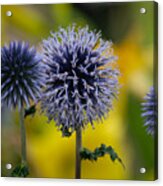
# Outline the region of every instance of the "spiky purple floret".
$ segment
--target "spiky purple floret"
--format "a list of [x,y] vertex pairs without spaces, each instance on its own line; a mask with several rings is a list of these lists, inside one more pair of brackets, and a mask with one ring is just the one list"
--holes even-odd
[[146,118],[145,119],[145,121],[144,125],[146,128],[148,134],[154,135],[156,130],[158,118],[158,110],[157,106],[158,108],[157,98],[153,87],[151,87],[149,93],[144,97],[145,101],[146,102],[142,103],[142,111],[143,109],[142,117]]
[[19,110],[20,109],[25,106],[29,107],[30,105],[30,100],[35,101],[40,97],[41,93],[41,87],[43,84],[42,68],[41,63],[41,59],[40,55],[37,54],[35,49],[34,47],[30,48],[28,43],[23,42],[19,41],[11,41],[9,45],[10,46],[4,46],[1,50],[1,97],[2,105],[5,105],[10,108],[14,108],[18,106]]
[[83,127],[89,122],[93,125],[94,120],[100,120],[107,115],[112,106],[112,101],[117,95],[119,86],[118,79],[119,72],[113,65],[117,57],[113,55],[113,52],[111,47],[112,43],[101,39],[101,34],[89,30],[88,26],[82,28],[78,28],[73,25],[66,29],[60,28],[58,32],[52,33],[50,37],[46,40],[43,40],[43,52],[44,56],[43,58],[46,68],[46,89],[43,94],[42,104],[42,108],[46,113],[50,121],[53,118],[57,125],[64,128],[69,128],[76,129],[78,126]]

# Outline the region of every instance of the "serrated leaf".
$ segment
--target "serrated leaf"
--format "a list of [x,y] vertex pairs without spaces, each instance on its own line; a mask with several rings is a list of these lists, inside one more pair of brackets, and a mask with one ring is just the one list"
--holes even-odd
[[27,177],[29,175],[29,171],[28,166],[24,164],[19,164],[21,165],[16,166],[14,170],[12,171],[11,176],[14,177]]
[[108,153],[109,154],[111,159],[113,160],[111,161],[116,161],[114,160],[118,158],[118,156],[117,155],[111,146],[110,146],[106,149],[106,153]]
[[101,144],[101,146],[97,148],[93,151],[90,150],[86,148],[83,148],[80,153],[81,159],[86,160],[95,161],[100,157],[104,156],[105,154],[109,154],[111,159],[113,162],[117,159],[121,164],[123,167],[124,169],[125,167],[121,159],[114,150],[111,146],[108,146],[108,148],[105,144]]
[[24,118],[25,118],[30,115],[34,115],[36,111],[36,105],[32,105],[30,108],[26,109],[25,108]]
[[65,137],[70,137],[72,134],[71,130],[70,132],[69,129],[66,127],[61,127],[61,129],[60,129],[62,133],[62,136]]

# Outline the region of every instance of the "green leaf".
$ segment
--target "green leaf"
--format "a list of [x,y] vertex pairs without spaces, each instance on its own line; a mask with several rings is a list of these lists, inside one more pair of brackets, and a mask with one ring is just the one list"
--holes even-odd
[[71,131],[66,127],[61,127],[61,129],[60,129],[62,133],[62,136],[65,137],[70,137],[71,136],[73,132]]
[[14,177],[27,177],[29,174],[29,170],[27,165],[25,164],[21,164],[17,166],[16,166],[14,170],[12,171],[11,176]]
[[121,164],[123,167],[124,169],[125,167],[121,159],[111,146],[108,146],[108,148],[105,144],[101,144],[101,146],[96,148],[94,151],[92,151],[86,148],[83,148],[80,152],[81,159],[86,160],[95,161],[100,157],[104,156],[106,154],[110,155],[110,157],[113,162],[117,159]]
[[26,109],[25,108],[24,118],[25,118],[30,115],[34,115],[36,111],[36,105],[32,105],[30,108]]

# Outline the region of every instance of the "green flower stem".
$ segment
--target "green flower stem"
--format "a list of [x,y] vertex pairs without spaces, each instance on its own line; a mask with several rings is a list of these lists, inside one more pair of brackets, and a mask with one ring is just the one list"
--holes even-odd
[[21,159],[22,163],[22,164],[26,164],[27,163],[26,156],[26,132],[24,122],[24,109],[21,109],[19,113],[20,115],[20,128],[21,142],[21,149],[22,161]]
[[76,168],[75,177],[76,179],[80,179],[81,177],[81,158],[80,153],[82,146],[82,132],[80,127],[79,126],[76,130]]

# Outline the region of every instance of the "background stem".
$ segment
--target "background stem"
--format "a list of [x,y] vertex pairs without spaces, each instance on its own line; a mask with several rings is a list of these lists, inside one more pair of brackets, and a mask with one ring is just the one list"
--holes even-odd
[[20,111],[20,128],[21,142],[21,148],[22,162],[24,165],[26,162],[26,132],[24,122],[24,110],[23,107]]
[[79,126],[76,130],[76,170],[75,174],[76,172],[75,177],[76,179],[80,179],[81,175],[81,162],[80,151],[82,147],[82,138],[81,129]]

